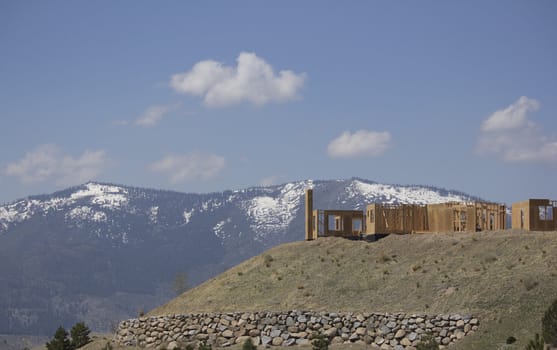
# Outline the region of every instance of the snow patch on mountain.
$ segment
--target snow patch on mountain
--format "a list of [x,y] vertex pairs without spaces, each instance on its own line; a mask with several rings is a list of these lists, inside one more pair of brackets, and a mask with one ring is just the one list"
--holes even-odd
[[200,212],[214,211],[220,208],[223,204],[219,199],[209,199],[209,200],[202,202],[201,208]]
[[213,227],[213,231],[215,235],[223,240],[230,237],[230,233],[225,230],[224,231],[224,226],[229,223],[231,223],[231,218],[227,218],[226,220],[223,220],[219,222]]
[[25,220],[28,217],[29,213],[27,212],[22,212],[16,209],[15,205],[8,205],[10,206],[0,207],[0,221],[1,219],[3,223],[7,228],[7,223],[4,222],[17,222]]
[[[26,199],[0,207],[0,229],[4,231],[9,229],[10,225],[20,223],[38,214],[45,216],[53,211],[67,210],[66,208],[79,202],[83,204],[87,203],[93,206],[97,206],[104,209],[116,210],[121,209],[127,205],[128,201],[127,197],[128,193],[127,189],[121,187],[90,182],[82,186],[68,196],[57,196],[42,200],[34,198]],[[72,209],[64,215],[66,219],[73,219],[77,220],[99,222],[106,221],[107,217],[106,213],[94,209],[88,206],[82,205]]]
[[20,223],[30,218],[37,213],[41,213],[45,215],[52,210],[59,210],[68,202],[62,198],[52,198],[48,200],[40,201],[35,199],[23,200],[0,207],[0,228],[7,230],[10,224]]
[[149,220],[152,224],[156,224],[157,222],[157,220],[159,208],[158,206],[151,206],[149,210]]
[[113,209],[120,208],[127,204],[128,200],[127,196],[128,192],[127,190],[121,187],[94,183],[85,183],[85,189],[72,193],[69,199],[74,201],[83,198],[91,197],[90,202],[104,208]]
[[454,201],[460,202],[469,200],[469,198],[454,194],[443,195],[438,192],[428,188],[419,186],[400,186],[372,183],[367,183],[357,180],[353,180],[351,184],[346,189],[348,198],[353,199],[360,196],[364,198],[365,203],[361,205],[365,205],[379,201],[388,204],[433,204]]
[[107,222],[107,214],[101,211],[96,211],[89,207],[85,206],[81,206],[71,209],[70,212],[65,215],[66,220],[78,220],[83,221],[102,222]]
[[193,207],[190,211],[186,210],[184,210],[183,214],[184,220],[185,218],[185,223],[186,225],[190,222],[192,217],[195,210]]
[[312,187],[313,183],[311,180],[285,184],[280,190],[280,192],[276,197],[266,196],[259,196],[241,203],[241,207],[244,209],[252,229],[256,233],[255,240],[262,241],[268,234],[286,230],[291,222],[295,217],[302,199],[305,193],[305,189]]

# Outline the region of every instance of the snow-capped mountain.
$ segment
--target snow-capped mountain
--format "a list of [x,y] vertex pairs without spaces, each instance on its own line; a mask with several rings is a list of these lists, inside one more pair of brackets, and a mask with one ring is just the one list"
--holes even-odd
[[314,188],[314,207],[321,209],[362,209],[369,203],[436,203],[448,201],[465,201],[477,199],[463,193],[430,187],[380,184],[360,179],[327,181],[302,181],[267,187],[260,187],[206,194],[191,194],[138,188],[92,182],[48,195],[33,196],[0,207],[0,333],[51,334],[58,324],[69,325],[83,320],[94,329],[108,329],[111,322],[137,314],[139,309],[149,309],[172,297],[172,280],[178,273],[185,272],[192,286],[228,268],[277,244],[304,239],[304,189]]

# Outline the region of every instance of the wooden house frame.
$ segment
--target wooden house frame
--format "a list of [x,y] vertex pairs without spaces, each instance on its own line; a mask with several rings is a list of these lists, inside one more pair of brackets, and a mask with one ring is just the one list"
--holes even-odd
[[548,199],[530,199],[525,201],[513,203],[512,206],[512,228],[533,231],[552,231],[557,230],[557,201],[552,201]]
[[312,238],[335,236],[349,238],[359,238],[364,231],[364,215],[363,211],[357,210],[314,210],[312,218],[313,222],[312,228],[313,230]]
[[374,234],[379,233],[386,234],[395,233],[399,234],[445,232],[465,232],[501,230],[505,229],[506,210],[504,205],[485,202],[473,202],[467,203],[449,202],[440,204],[418,205],[397,205],[371,204],[367,206],[366,215],[366,234]]

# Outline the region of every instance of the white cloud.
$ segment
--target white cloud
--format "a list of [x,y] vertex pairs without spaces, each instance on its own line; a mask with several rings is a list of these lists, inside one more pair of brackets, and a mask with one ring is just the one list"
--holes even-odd
[[331,141],[328,147],[328,153],[330,157],[337,158],[364,157],[374,157],[382,154],[391,146],[391,134],[388,132],[380,132],[364,130],[360,130],[352,134],[347,131],[343,132],[340,136]]
[[537,111],[540,107],[540,103],[536,100],[523,96],[506,108],[496,111],[485,120],[482,122],[482,131],[492,131],[516,129],[526,126],[528,123],[528,112]]
[[219,174],[224,169],[225,163],[225,159],[221,156],[213,154],[208,154],[197,152],[192,152],[184,154],[168,155],[156,162],[152,163],[149,167],[151,171],[162,173],[168,176],[171,183],[180,183],[198,179],[205,180],[212,178]]
[[502,159],[507,162],[526,162],[557,163],[557,139],[546,136],[541,129],[536,123],[529,119],[528,113],[540,109],[540,103],[536,100],[523,96],[509,106],[495,112],[483,121],[477,147],[477,152],[481,154],[492,155]]
[[268,63],[253,53],[241,52],[238,57],[236,67],[230,67],[215,61],[207,60],[196,63],[189,72],[175,74],[171,77],[170,86],[178,92],[202,97],[207,106],[227,106],[247,102],[257,105],[262,105],[272,102],[283,102],[296,99],[299,91],[303,85],[306,77],[305,73],[297,74],[289,70],[282,70],[277,75]]
[[94,178],[102,171],[107,161],[105,151],[101,150],[92,151],[88,150],[76,158],[70,155],[63,154],[60,148],[52,144],[46,144],[38,147],[34,150],[28,152],[18,161],[8,164],[3,171],[5,175],[16,177],[23,183],[38,183],[46,181],[52,181],[59,185],[73,185],[85,182]]
[[158,105],[149,107],[143,114],[142,116],[135,120],[134,124],[140,126],[147,127],[151,127],[155,125],[162,120],[163,116],[174,110],[180,105],[176,104],[174,105]]

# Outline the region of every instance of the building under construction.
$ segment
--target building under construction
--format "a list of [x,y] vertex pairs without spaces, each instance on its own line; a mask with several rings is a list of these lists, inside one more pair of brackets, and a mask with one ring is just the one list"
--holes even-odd
[[358,238],[363,235],[380,234],[399,234],[422,233],[488,231],[505,229],[506,209],[504,205],[486,202],[474,202],[464,203],[452,202],[439,204],[419,205],[411,205],[369,204],[365,212],[358,210],[313,210],[313,190],[306,190],[306,240],[312,240],[319,237],[338,236],[350,238]]
[[446,203],[422,205],[395,205],[371,204],[367,206],[366,234],[383,233],[398,233],[402,234],[411,233],[448,232],[499,230],[505,229],[505,221],[506,213],[505,206],[500,204],[484,202],[450,202]]

